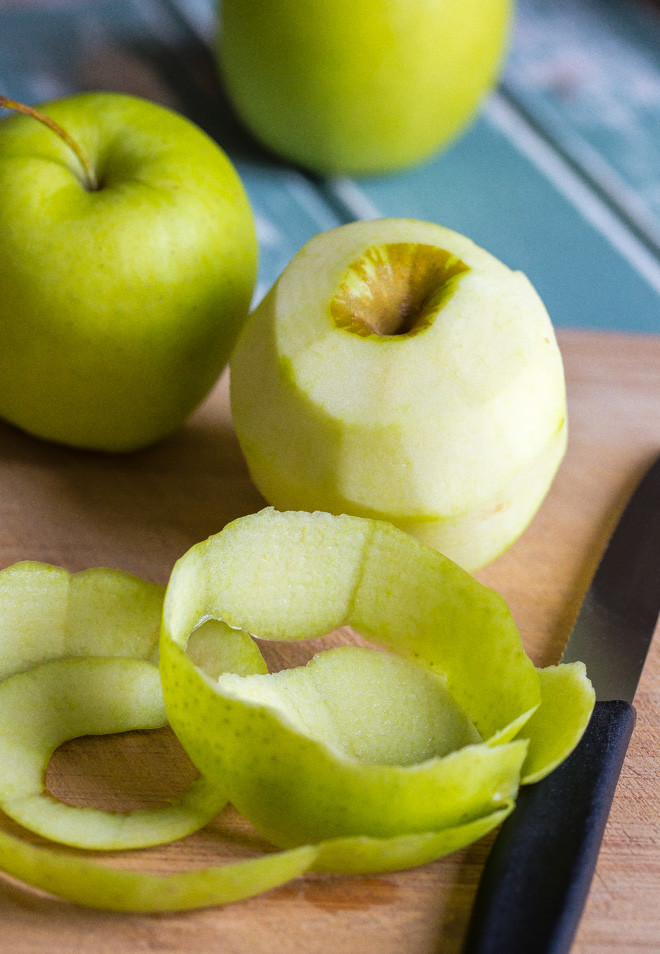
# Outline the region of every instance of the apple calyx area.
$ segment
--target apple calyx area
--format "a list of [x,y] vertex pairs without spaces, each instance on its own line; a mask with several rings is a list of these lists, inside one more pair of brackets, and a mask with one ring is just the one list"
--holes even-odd
[[399,242],[370,246],[350,266],[330,304],[331,315],[336,326],[362,336],[410,336],[418,333],[430,325],[436,313],[450,294],[458,276],[469,270],[468,266],[449,251],[427,244]]
[[73,137],[59,124],[39,110],[33,107],[12,99],[0,94],[0,108],[6,108],[20,113],[38,121],[51,130],[65,142],[75,155],[82,170],[82,185],[86,190],[91,192],[98,191],[100,187],[97,177],[82,149]]

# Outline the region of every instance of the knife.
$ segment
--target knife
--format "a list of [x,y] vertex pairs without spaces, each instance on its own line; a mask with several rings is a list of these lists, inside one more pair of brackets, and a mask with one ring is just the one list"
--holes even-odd
[[596,692],[596,704],[587,729],[573,753],[544,780],[521,789],[515,809],[498,834],[481,878],[462,954],[568,954],[587,898],[612,800],[636,718],[632,703],[660,612],[660,457],[649,469],[627,504],[605,551],[580,610],[562,658],[563,662],[583,661]]

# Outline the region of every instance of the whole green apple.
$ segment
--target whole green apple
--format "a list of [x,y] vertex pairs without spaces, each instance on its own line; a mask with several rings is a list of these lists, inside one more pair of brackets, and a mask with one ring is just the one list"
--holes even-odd
[[0,417],[37,436],[70,445],[107,451],[129,451],[152,443],[178,427],[210,389],[226,362],[249,308],[256,272],[256,240],[251,211],[242,184],[227,157],[209,137],[181,116],[152,103],[122,95],[96,93],[45,104],[40,110],[66,132],[90,167],[87,173],[68,141],[30,116],[14,115],[0,122],[0,335]]
[[454,136],[468,123],[497,76],[508,33],[512,0],[306,0],[223,0],[219,38],[219,60],[227,89],[240,117],[259,140],[286,158],[320,173],[362,174],[395,170],[425,159]]
[[231,361],[231,396],[234,424],[254,482],[267,500],[280,510],[318,510],[384,519],[403,529],[471,571],[488,563],[520,535],[544,498],[566,448],[566,404],[562,361],[548,313],[528,280],[461,235],[434,224],[408,220],[386,219],[353,223],[318,235],[299,252],[245,325]]

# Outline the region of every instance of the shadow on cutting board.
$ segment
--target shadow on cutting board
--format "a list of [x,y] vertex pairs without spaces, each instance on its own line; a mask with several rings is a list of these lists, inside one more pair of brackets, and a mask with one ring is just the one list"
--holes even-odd
[[111,455],[70,449],[39,440],[0,422],[0,564],[5,565],[28,559],[63,565],[72,571],[99,565],[123,569],[156,582],[165,583],[175,561],[192,545],[221,530],[229,521],[262,508],[265,503],[253,486],[229,420],[227,379],[226,374],[206,401],[178,432],[149,449],[126,455]]

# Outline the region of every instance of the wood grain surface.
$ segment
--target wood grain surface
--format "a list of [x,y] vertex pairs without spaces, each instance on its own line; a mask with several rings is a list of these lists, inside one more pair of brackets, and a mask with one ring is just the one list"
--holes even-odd
[[[251,485],[229,420],[227,376],[182,431],[153,449],[122,458],[72,451],[39,442],[0,424],[0,566],[27,558],[61,564],[73,570],[95,565],[115,566],[164,584],[174,561],[192,544],[221,529],[228,520],[260,508],[264,503]],[[8,879],[0,879],[0,950],[15,952],[137,954],[141,951],[177,954],[326,954],[458,954],[479,877],[492,837],[447,858],[411,872],[375,877],[309,875],[261,897],[221,909],[162,916],[115,915],[84,909],[32,891]],[[532,658],[540,665],[556,661],[603,546],[627,496],[648,463],[660,452],[660,338],[564,331],[560,337],[568,379],[570,432],[569,451],[549,496],[531,527],[511,550],[478,575],[507,597]],[[616,796],[590,896],[574,947],[574,954],[658,952],[660,938],[660,641],[655,641],[636,699],[638,721]],[[74,803],[124,808],[153,804],[182,788],[192,770],[168,730],[68,743],[52,759],[47,779],[52,792]],[[108,861],[161,872],[248,856],[263,849],[260,837],[229,809],[204,831],[173,845]],[[19,829],[5,819],[0,822],[13,832]],[[279,662],[298,662],[292,654]]]

